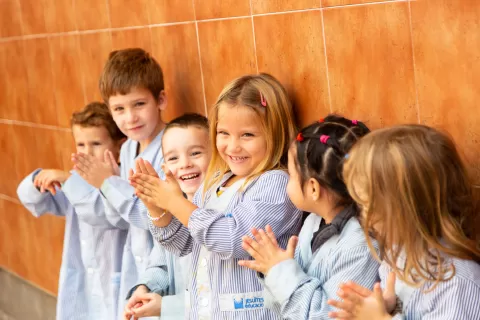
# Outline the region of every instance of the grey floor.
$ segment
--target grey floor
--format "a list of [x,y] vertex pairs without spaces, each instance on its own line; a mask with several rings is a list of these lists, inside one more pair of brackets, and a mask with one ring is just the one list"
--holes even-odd
[[0,268],[0,320],[34,320],[38,319],[45,320],[55,320],[55,312],[56,298],[53,296],[41,290],[20,278]]

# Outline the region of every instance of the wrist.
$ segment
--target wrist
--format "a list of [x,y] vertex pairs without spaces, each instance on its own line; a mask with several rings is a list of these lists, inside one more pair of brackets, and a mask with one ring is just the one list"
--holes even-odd
[[192,203],[186,199],[183,195],[184,194],[175,194],[175,195],[169,198],[169,200],[166,205],[166,211],[173,212],[175,212],[175,209],[180,207],[182,206],[182,202],[186,201],[188,203]]

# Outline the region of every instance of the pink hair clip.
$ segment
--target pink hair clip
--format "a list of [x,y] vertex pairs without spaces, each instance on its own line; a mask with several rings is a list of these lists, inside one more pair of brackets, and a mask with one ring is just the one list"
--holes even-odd
[[260,93],[261,102],[262,106],[266,107],[267,105],[266,99],[264,97],[262,93]]
[[353,123],[351,124],[358,125],[358,121],[356,120],[352,120],[351,122]]
[[304,141],[304,137],[302,133],[301,132],[297,134],[296,140],[299,142],[300,142]]
[[322,123],[325,121],[324,118],[320,118],[322,119],[318,119],[320,120],[317,122]]
[[324,144],[327,144],[327,142],[330,137],[327,135],[321,135],[320,138],[320,142]]

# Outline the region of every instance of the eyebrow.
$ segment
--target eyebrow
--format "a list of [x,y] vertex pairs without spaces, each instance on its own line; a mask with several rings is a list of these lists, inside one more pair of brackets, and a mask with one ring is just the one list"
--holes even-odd
[[[206,146],[202,145],[193,145],[188,148],[188,150],[195,149],[195,148],[206,149]],[[164,154],[164,158],[167,157],[172,154],[177,152],[177,150],[174,150],[170,151]]]

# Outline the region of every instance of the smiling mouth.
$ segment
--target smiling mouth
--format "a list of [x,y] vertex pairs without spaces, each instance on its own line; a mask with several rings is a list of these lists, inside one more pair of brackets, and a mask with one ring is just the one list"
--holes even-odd
[[140,129],[144,126],[142,125],[140,126],[138,126],[133,128],[127,129],[130,131],[135,131]]
[[236,162],[238,163],[246,161],[249,157],[239,157],[229,156],[229,157],[232,162]]
[[190,173],[192,174],[187,174],[180,176],[180,180],[185,181],[190,181],[196,179],[200,177],[200,173]]

